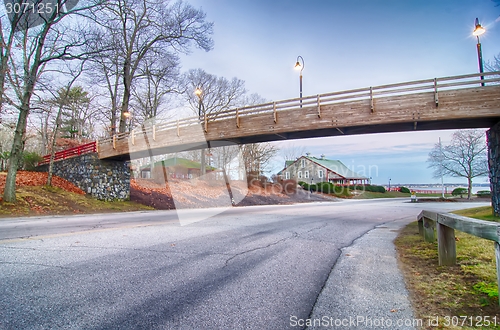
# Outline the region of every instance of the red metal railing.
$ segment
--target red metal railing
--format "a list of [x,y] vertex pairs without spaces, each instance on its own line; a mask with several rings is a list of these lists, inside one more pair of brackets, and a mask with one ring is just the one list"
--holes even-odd
[[[61,151],[55,153],[54,157],[54,161],[56,161],[84,154],[97,152],[97,145],[95,141],[90,143],[71,148]],[[38,165],[41,165],[48,164],[50,160],[50,155],[46,155],[44,156],[43,157],[43,161],[39,162]]]

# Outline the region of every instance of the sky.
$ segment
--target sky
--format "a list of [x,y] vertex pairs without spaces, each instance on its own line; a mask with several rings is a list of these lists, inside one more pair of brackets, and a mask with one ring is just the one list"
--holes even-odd
[[[214,22],[214,49],[208,52],[197,50],[182,58],[182,72],[200,67],[209,73],[228,78],[236,77],[243,80],[249,93],[257,93],[269,101],[299,97],[299,73],[293,68],[299,54],[304,59],[303,80],[303,96],[379,85],[478,72],[476,38],[472,36],[476,16],[487,31],[481,38],[484,61],[492,61],[494,56],[500,54],[500,7],[490,0],[356,0],[342,1],[250,0],[186,0],[193,5],[206,11],[208,21]],[[427,167],[427,155],[439,138],[446,144],[450,142],[453,131],[428,131],[420,132],[392,133],[293,140],[275,143],[278,148],[285,148],[290,145],[303,148],[314,156],[325,154],[326,158],[341,160],[346,166],[371,178],[374,184],[401,183],[436,183],[441,180],[432,177],[432,170]],[[269,167],[269,175],[283,169],[283,158],[278,154]],[[445,178],[445,183],[465,182],[465,179]],[[486,183],[488,178],[478,178],[476,182]]]

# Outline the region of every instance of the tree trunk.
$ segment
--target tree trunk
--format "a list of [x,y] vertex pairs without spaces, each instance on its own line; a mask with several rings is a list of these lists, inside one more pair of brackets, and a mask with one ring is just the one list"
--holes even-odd
[[493,208],[493,212],[495,216],[500,216],[500,122],[499,122],[487,131],[488,143],[488,155],[489,171],[490,181],[491,197],[491,201]]
[[20,111],[17,125],[14,136],[8,168],[8,172],[6,178],[5,188],[3,198],[5,202],[14,203],[16,202],[16,187],[15,183],[19,164],[22,159],[25,142],[25,137],[27,121],[27,118],[29,114],[29,104],[31,96],[31,93],[33,89],[28,87],[23,96],[23,100]]
[[472,179],[469,175],[468,180],[468,195],[467,199],[469,200],[471,199],[472,191]]
[[154,173],[153,169],[154,163],[154,156],[152,155],[150,155],[150,179],[154,179],[154,174],[152,173]]
[[200,177],[202,177],[206,174],[205,157],[205,149],[203,148],[204,149],[200,149]]
[[126,118],[124,117],[124,113],[128,112],[131,93],[132,76],[131,72],[131,66],[129,60],[126,60],[124,64],[123,75],[123,84],[124,88],[122,102],[121,112],[120,114],[119,133],[124,133],[126,130]]
[[[55,149],[57,134],[59,130],[61,120],[62,106],[60,106],[56,117],[56,126],[55,126],[52,138],[51,153],[49,163],[47,182],[47,186],[52,186],[52,182],[53,172],[55,153]],[[67,94],[66,92],[66,96],[67,98]]]

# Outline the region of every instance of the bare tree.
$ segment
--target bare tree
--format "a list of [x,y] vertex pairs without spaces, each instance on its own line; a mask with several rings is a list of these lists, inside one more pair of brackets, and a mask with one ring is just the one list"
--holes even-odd
[[265,167],[268,165],[270,160],[277,154],[277,150],[273,144],[267,143],[254,143],[252,144],[246,144],[241,146],[241,150],[244,163],[247,175],[251,175],[255,176],[260,177],[264,171]]
[[292,143],[290,143],[280,149],[280,154],[285,162],[288,161],[294,161],[306,153],[306,148],[303,146],[299,146]]
[[[183,92],[194,113],[202,115],[209,114],[215,115],[219,112],[231,109],[241,105],[246,101],[245,97],[246,91],[244,85],[244,81],[236,78],[229,80],[224,77],[218,77],[201,69],[192,69],[183,75]],[[198,95],[194,93],[197,88],[202,93]]]
[[[11,106],[17,110],[19,114],[11,150],[4,194],[4,200],[8,202],[16,202],[15,181],[18,168],[22,160],[22,156],[25,144],[25,137],[27,124],[32,104],[32,97],[35,93],[37,84],[43,75],[47,73],[48,67],[52,62],[59,60],[69,60],[83,56],[80,48],[85,41],[86,34],[84,30],[76,31],[77,21],[71,25],[71,20],[65,20],[66,17],[82,13],[90,8],[99,4],[93,0],[88,2],[84,1],[77,8],[71,0],[57,0],[58,10],[54,10],[41,16],[41,21],[36,20],[32,25],[30,16],[23,16],[11,18],[12,23],[10,33],[14,32],[14,43],[16,47],[10,49],[7,60],[6,68],[2,68],[5,74],[6,83],[8,82],[11,92],[8,96],[3,90],[3,102],[7,102]],[[5,28],[5,17],[2,17],[2,27]],[[18,24],[14,24],[17,20]]]
[[[193,42],[199,48],[209,51],[214,44],[211,38],[212,30],[212,23],[205,22],[205,13],[181,1],[173,2],[161,0],[108,0],[106,5],[93,12],[93,19],[99,26],[98,33],[102,38],[103,47],[109,50],[104,56],[111,61],[101,59],[101,68],[114,75],[114,79],[108,81],[109,89],[116,97],[119,89],[122,94],[119,119],[115,114],[113,120],[119,120],[119,131],[124,132],[126,128],[125,115],[129,110],[133,85],[140,74],[145,61],[161,58],[170,53],[188,53]],[[120,81],[120,86],[115,84]],[[116,124],[112,122],[112,127]]]
[[[216,116],[219,112],[231,109],[239,105],[243,102],[246,91],[244,87],[244,81],[236,78],[229,80],[223,77],[218,77],[208,73],[201,69],[193,69],[185,73],[182,79],[183,92],[193,111],[201,118],[209,114]],[[201,163],[201,170],[202,176],[205,172],[205,149],[201,149],[200,153]],[[195,94],[196,89],[199,93]]]
[[481,130],[471,129],[473,130],[464,130],[456,131],[453,135],[450,145],[442,146],[438,143],[434,147],[429,154],[428,160],[429,167],[434,169],[434,177],[438,178],[442,176],[461,177],[467,178],[468,184],[468,199],[471,199],[472,185],[472,179],[476,177],[485,176],[488,174],[487,154],[487,146],[485,140],[485,133]]
[[[82,61],[79,66],[75,69],[69,67],[72,77],[65,87],[58,90],[57,95],[53,95],[54,97],[52,103],[56,105],[57,109],[57,112],[51,140],[51,151],[49,163],[48,172],[47,185],[52,186],[53,169],[55,154],[55,147],[57,138],[60,128],[62,122],[61,118],[63,114],[63,110],[69,107],[71,111],[71,116],[73,117],[73,122],[78,121],[74,119],[79,114],[75,114],[73,100],[71,100],[71,96],[73,91],[73,97],[75,89],[71,87],[77,80],[83,72],[84,68],[85,61]],[[77,88],[77,94],[81,95],[81,90]],[[78,125],[72,124],[74,128]]]
[[154,120],[159,115],[164,114],[162,106],[169,94],[179,94],[178,84],[179,78],[179,61],[177,56],[171,54],[160,59],[151,59],[145,60],[139,71],[137,84],[132,87],[132,92],[135,112],[134,114],[137,121],[142,122],[150,119]]
[[491,61],[486,61],[485,64],[485,68],[486,70],[491,72],[500,71],[500,54],[496,55],[495,55],[493,60]]

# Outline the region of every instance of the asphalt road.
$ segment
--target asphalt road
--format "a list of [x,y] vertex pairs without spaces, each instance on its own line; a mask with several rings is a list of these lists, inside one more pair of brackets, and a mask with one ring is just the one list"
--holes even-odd
[[[356,313],[357,303],[364,310],[381,307],[386,312],[394,306],[377,298],[356,297],[356,290],[345,293],[345,288],[358,285],[352,279],[354,273],[371,273],[375,279],[381,274],[388,278],[394,274],[396,283],[402,282],[394,262],[392,240],[396,228],[413,220],[423,208],[447,210],[478,206],[472,203],[444,203],[412,204],[404,200],[389,199],[291,205],[184,211],[179,222],[176,211],[159,211],[122,214],[64,217],[9,219],[0,219],[0,329],[273,329],[302,328],[300,321],[324,315],[343,317]],[[396,286],[404,305],[406,297],[404,285]],[[373,280],[360,275],[361,285],[371,287]],[[371,250],[379,252],[379,257],[363,258]],[[346,260],[354,254],[360,258],[355,262]],[[393,290],[373,283],[381,291]],[[410,308],[404,308],[407,317],[412,316]],[[380,229],[390,234],[378,235]]]

